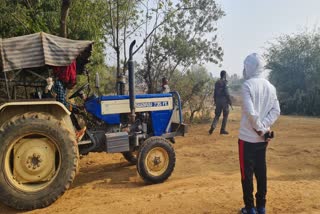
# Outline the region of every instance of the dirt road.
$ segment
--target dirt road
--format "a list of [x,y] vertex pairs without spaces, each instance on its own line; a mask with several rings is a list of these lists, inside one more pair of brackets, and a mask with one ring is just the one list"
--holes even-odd
[[[81,169],[72,186],[62,197],[49,207],[39,210],[24,212],[29,214],[70,213],[74,214],[83,213],[96,214],[137,213],[168,213],[172,214],[181,213],[220,214],[237,213],[242,204],[242,197],[238,159],[237,135],[239,126],[239,111],[232,111],[228,126],[231,133],[229,136],[221,136],[216,132],[210,137],[207,132],[210,124],[195,125],[190,127],[188,136],[184,138],[177,138],[175,146],[177,161],[173,175],[165,183],[157,185],[145,185],[137,174],[135,166],[129,166],[120,155],[98,154],[90,154],[81,160]],[[267,157],[268,163],[268,183],[267,210],[269,214],[320,213],[320,119],[300,117],[292,117],[282,116],[274,127],[276,134],[276,138],[268,147]],[[18,213],[16,211],[0,204],[0,213]]]

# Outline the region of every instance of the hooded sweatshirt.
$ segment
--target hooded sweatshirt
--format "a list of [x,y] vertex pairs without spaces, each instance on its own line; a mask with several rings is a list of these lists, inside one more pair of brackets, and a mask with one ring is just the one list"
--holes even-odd
[[[262,77],[262,73],[264,69],[263,59],[258,54],[254,53],[248,56],[247,56],[244,62],[244,67],[243,74],[245,81],[242,87],[242,116],[240,124],[239,139],[252,143],[265,142],[263,135],[270,130],[270,126],[277,120],[280,114],[280,110],[279,103],[277,97],[275,88],[269,81]],[[263,132],[262,136],[259,136],[255,130]]]

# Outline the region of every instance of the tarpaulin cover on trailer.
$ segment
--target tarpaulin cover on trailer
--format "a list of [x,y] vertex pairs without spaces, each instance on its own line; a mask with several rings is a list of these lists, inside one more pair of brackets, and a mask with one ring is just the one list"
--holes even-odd
[[67,66],[74,60],[82,53],[87,51],[91,51],[92,46],[93,42],[91,41],[76,40],[72,40],[48,34],[43,32],[38,33],[5,39],[0,39],[0,71],[7,71],[20,69],[27,68],[40,67],[45,65],[56,66]]

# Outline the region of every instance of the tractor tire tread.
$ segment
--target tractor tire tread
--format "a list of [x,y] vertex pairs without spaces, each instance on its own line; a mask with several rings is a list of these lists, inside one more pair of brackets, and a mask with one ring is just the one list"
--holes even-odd
[[[53,182],[56,188],[52,191],[49,192],[50,188],[39,189],[40,195],[48,195],[45,197],[37,198],[36,193],[29,194],[25,192],[20,191],[20,195],[18,194],[19,190],[17,190],[13,187],[9,188],[1,187],[0,196],[0,201],[9,206],[10,207],[21,210],[31,210],[46,207],[48,206],[58,199],[71,185],[74,179],[79,166],[79,154],[75,134],[72,134],[63,121],[59,121],[53,116],[47,113],[41,112],[28,112],[21,115],[16,115],[0,127],[0,139],[7,138],[10,132],[18,131],[16,126],[28,126],[28,124],[38,121],[45,123],[48,125],[58,129],[60,134],[64,136],[60,137],[65,139],[63,143],[70,144],[70,146],[65,146],[69,148],[66,152],[68,157],[72,157],[72,160],[68,160],[69,164],[70,164],[68,169],[68,163],[61,163],[61,168],[65,167],[64,171],[69,173],[63,181],[59,177],[55,177]],[[2,171],[3,167],[1,162],[0,170],[0,185],[6,185],[6,179]],[[7,140],[5,139],[0,143],[0,152],[4,152],[6,149],[1,147],[9,146],[10,142],[6,142],[7,145],[2,144]],[[0,154],[0,157],[4,159],[3,154]],[[62,174],[59,170],[58,175]],[[34,200],[28,199],[28,197],[32,198]]]
[[[149,137],[140,147],[138,157],[137,166],[137,170],[139,174],[146,183],[154,184],[161,183],[168,179],[171,175],[175,167],[175,165],[176,159],[174,149],[172,145],[169,141],[164,138],[160,137]],[[145,168],[143,159],[145,155],[146,151],[150,150],[155,144],[158,144],[165,147],[166,151],[168,151],[169,159],[169,164],[167,169],[162,175],[158,176],[153,176],[149,174]]]

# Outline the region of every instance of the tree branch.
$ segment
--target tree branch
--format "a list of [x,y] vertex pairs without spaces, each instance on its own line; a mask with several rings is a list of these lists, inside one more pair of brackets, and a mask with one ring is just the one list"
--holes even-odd
[[65,37],[66,39],[67,35],[67,18],[69,13],[71,2],[71,0],[62,0],[61,11],[60,28],[60,35],[61,37]]
[[115,46],[115,42],[116,43],[115,41],[114,28],[114,26],[113,20],[112,13],[113,15],[112,10],[113,12],[112,8],[112,4],[109,0],[108,2],[109,8],[110,23],[111,25],[112,37],[113,45],[111,46]]
[[30,29],[24,24],[26,23],[24,23],[17,17],[12,13],[9,14],[15,19],[26,29],[28,33],[31,33]]
[[171,16],[172,16],[177,12],[181,10],[190,10],[196,8],[194,7],[186,8],[182,7],[180,8],[178,8],[172,12],[168,12],[170,13],[169,14],[171,13],[171,15],[169,15],[161,22],[153,28],[151,32],[149,33],[140,45],[133,53],[133,55],[139,51],[141,47],[145,44],[148,39],[157,29],[171,18]]

